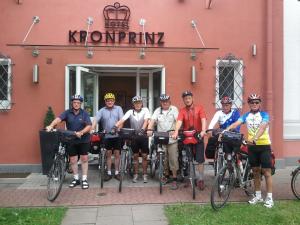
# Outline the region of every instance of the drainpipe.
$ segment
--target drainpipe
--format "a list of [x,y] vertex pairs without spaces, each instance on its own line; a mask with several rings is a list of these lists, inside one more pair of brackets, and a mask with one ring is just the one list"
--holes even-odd
[[[266,109],[270,116],[271,125],[273,120],[274,122],[273,113],[273,96],[272,98],[273,92],[273,63],[272,65],[273,57],[273,46],[272,48],[273,42],[273,31],[272,22],[273,24],[272,12],[273,0],[267,0],[267,57],[267,65],[266,72],[267,76],[266,83],[266,94],[265,92],[266,100]],[[271,140],[272,138],[272,133],[273,133],[271,128],[270,130]]]

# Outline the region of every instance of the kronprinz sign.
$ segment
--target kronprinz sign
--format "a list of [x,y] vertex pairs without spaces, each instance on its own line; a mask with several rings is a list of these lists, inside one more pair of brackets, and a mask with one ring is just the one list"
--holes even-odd
[[[156,45],[160,45],[160,46],[164,44],[164,32],[145,32],[145,38],[143,32],[136,32],[128,31],[129,28],[130,10],[127,6],[123,5],[122,6],[117,2],[112,5],[108,5],[103,9],[103,13],[105,24],[106,31],[102,32],[102,31],[95,30],[89,33],[88,38],[88,43],[99,44],[103,43],[110,44],[129,44],[131,45],[142,44],[146,41],[147,44]],[[87,33],[88,32],[84,30],[76,31],[69,30],[69,36],[68,34],[69,43],[85,43]]]

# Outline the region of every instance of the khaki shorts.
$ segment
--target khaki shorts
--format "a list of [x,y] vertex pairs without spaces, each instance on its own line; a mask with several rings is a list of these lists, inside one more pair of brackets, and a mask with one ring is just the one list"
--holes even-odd
[[171,170],[176,170],[176,172],[179,168],[178,155],[178,146],[177,142],[174,143],[166,145],[166,158],[167,160],[164,162],[168,162],[170,171]]

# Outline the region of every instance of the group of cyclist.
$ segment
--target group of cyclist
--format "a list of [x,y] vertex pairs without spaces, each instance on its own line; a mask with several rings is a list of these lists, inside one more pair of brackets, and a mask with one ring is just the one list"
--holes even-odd
[[[177,174],[179,168],[178,155],[178,145],[177,140],[180,129],[187,130],[196,130],[198,134],[198,142],[195,146],[194,159],[198,164],[198,168],[197,186],[200,190],[204,190],[204,164],[205,160],[204,153],[204,139],[207,125],[205,112],[203,106],[195,104],[193,100],[193,93],[190,91],[186,91],[181,94],[184,105],[179,111],[176,106],[171,105],[171,100],[169,95],[165,94],[160,94],[160,106],[154,112],[152,116],[147,108],[143,107],[143,99],[139,96],[132,97],[133,109],[128,110],[125,114],[120,106],[115,105],[116,96],[112,93],[106,93],[104,97],[105,106],[97,112],[93,122],[92,123],[87,112],[80,107],[84,99],[79,95],[71,96],[72,108],[64,112],[46,127],[47,130],[52,130],[60,122],[65,121],[67,129],[74,131],[78,139],[68,149],[70,157],[70,161],[73,172],[73,179],[69,186],[72,188],[81,184],[83,189],[89,188],[87,177],[88,168],[89,134],[95,131],[97,125],[99,122],[106,133],[104,144],[107,151],[107,173],[104,180],[107,181],[113,178],[112,169],[112,161],[111,156],[114,155],[114,178],[120,180],[119,168],[120,158],[121,140],[118,135],[118,130],[123,127],[125,121],[129,119],[131,128],[135,129],[138,134],[132,146],[134,170],[133,183],[138,182],[139,152],[142,156],[143,183],[148,183],[147,170],[147,155],[149,154],[148,143],[148,136],[152,136],[154,127],[158,132],[166,132],[170,131],[169,145],[166,145],[165,176],[166,179],[171,176],[171,184],[170,188],[174,190],[178,189]],[[267,196],[263,204],[269,208],[273,207],[271,167],[271,145],[268,128],[269,124],[269,117],[268,113],[261,111],[261,99],[259,95],[251,94],[248,98],[248,102],[250,111],[241,116],[238,110],[232,108],[232,99],[226,95],[221,99],[222,109],[216,112],[211,121],[208,127],[210,129],[216,127],[226,130],[232,130],[239,132],[240,124],[246,124],[248,129],[249,157],[250,162],[254,175],[255,195],[248,203],[255,204],[263,201],[261,190],[261,174],[265,176],[267,191]],[[215,150],[217,140],[212,134],[208,134],[209,138],[205,153]],[[82,179],[80,183],[77,162],[79,154],[82,165]],[[231,146],[224,145],[224,151],[232,151]]]

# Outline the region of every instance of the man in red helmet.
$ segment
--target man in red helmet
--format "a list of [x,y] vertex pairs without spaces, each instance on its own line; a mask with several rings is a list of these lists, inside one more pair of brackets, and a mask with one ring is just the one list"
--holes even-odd
[[264,201],[261,194],[261,174],[263,174],[265,178],[267,191],[267,195],[264,202],[264,206],[271,209],[274,205],[272,194],[272,179],[271,170],[272,166],[271,159],[271,143],[269,133],[269,123],[270,121],[268,113],[260,110],[261,106],[261,99],[259,95],[255,94],[251,94],[248,98],[248,104],[250,108],[250,111],[241,116],[238,121],[228,127],[227,130],[233,129],[244,123],[247,125],[248,135],[248,141],[253,145],[249,145],[248,149],[249,155],[249,161],[253,171],[254,177],[254,183],[256,192],[254,197],[248,201],[251,204],[256,204]]
[[[206,116],[204,110],[202,106],[196,106],[193,101],[193,95],[191,91],[186,91],[182,93],[182,97],[185,107],[180,109],[176,124],[176,127],[172,138],[177,138],[179,129],[183,126],[183,130],[196,130],[200,135],[201,139],[204,137],[206,129]],[[199,163],[197,167],[199,174],[197,185],[200,190],[204,190],[204,160],[205,162],[204,155],[204,144],[203,140],[199,140],[200,141],[196,144],[195,161]]]

